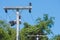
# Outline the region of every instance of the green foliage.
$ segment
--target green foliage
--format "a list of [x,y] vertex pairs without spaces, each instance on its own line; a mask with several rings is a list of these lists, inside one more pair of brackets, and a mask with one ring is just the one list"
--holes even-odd
[[38,22],[37,27],[40,27],[40,29],[46,31],[47,35],[48,34],[52,33],[50,29],[52,26],[53,24],[54,26],[54,20],[53,22],[54,17],[48,17],[48,14],[44,14],[43,19],[39,18],[37,20]]
[[9,36],[8,33],[6,33],[1,27],[0,30],[0,40],[9,40]]
[[8,35],[9,33],[10,40],[15,40],[16,36],[16,32],[15,29],[11,28],[8,29]]
[[15,40],[16,36],[16,34],[15,29],[10,27],[9,24],[8,24],[5,22],[1,20],[0,21],[0,40]]
[[60,40],[60,35],[56,35],[49,40]]
[[24,24],[24,28],[26,28],[30,27],[30,23],[29,25],[26,21]]
[[[30,38],[28,35],[38,35],[36,34],[40,35],[45,35],[45,36],[44,37],[40,36],[39,39],[40,40],[48,40],[48,37],[46,36],[47,35],[53,32],[51,30],[52,25],[54,25],[54,20],[53,22],[54,17],[48,17],[48,14],[44,14],[43,19],[40,18],[36,19],[37,24],[33,25],[31,25],[26,22],[24,24],[24,29],[23,27],[20,31],[20,39],[23,40],[36,40],[36,37],[31,36]],[[9,24],[1,20],[0,21],[0,40],[16,40],[16,29],[12,28],[11,28]]]
[[[20,37],[21,35],[21,40],[29,40],[27,39],[32,40],[36,40],[36,37],[28,37],[28,35],[38,35],[36,34],[43,35],[47,35],[53,32],[51,30],[52,25],[54,25],[53,19],[55,18],[53,17],[48,17],[48,14],[44,14],[43,19],[39,18],[35,21],[37,21],[37,24],[32,26],[32,25],[27,24],[29,23],[24,23],[24,27],[21,31],[20,33],[21,33]],[[48,37],[46,36],[44,37],[40,37],[40,39],[38,40],[48,40]]]

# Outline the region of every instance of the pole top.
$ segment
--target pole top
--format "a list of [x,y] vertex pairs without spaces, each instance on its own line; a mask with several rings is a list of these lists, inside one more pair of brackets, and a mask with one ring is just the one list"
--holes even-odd
[[24,10],[29,10],[29,14],[30,12],[31,14],[32,4],[30,1],[29,6],[23,6],[11,7],[4,7],[5,12],[7,13],[7,10],[17,10],[15,11]]

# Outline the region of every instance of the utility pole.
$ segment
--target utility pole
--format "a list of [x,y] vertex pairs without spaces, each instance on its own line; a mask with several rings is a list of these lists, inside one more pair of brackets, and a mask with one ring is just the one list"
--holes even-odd
[[36,40],[39,40],[39,37],[46,37],[46,35],[40,35],[36,34],[38,35],[28,35],[28,37],[36,37]]
[[30,2],[29,5],[30,6],[26,6],[14,7],[4,7],[5,12],[7,13],[8,10],[16,10],[16,22],[17,26],[16,31],[16,40],[19,40],[19,10],[29,10],[30,14],[31,12],[32,6]]

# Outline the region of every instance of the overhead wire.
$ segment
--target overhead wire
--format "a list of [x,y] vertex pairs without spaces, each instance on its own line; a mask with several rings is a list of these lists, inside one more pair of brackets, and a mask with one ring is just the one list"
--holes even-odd
[[[13,15],[9,15],[7,12],[6,17],[7,21],[12,19],[10,18],[12,17],[9,17]],[[24,20],[23,18],[22,20],[23,16],[22,18],[21,14],[23,10],[20,10],[20,14],[19,14],[21,17],[21,20],[25,21]],[[34,24],[34,19],[31,13],[30,14],[31,18]],[[15,13],[15,12],[14,11],[14,13]],[[9,19],[8,20],[8,18],[9,18]]]
[[31,18],[34,24],[34,22],[35,21],[32,14],[30,13]]
[[33,21],[34,19],[31,13],[30,14]]
[[8,21],[8,17],[6,12],[6,21]]
[[[7,18],[10,20],[11,20],[11,16],[13,15],[15,14],[13,13],[12,15],[10,13],[10,16],[8,12],[7,14]],[[14,12],[14,9],[13,11]]]
[[0,19],[3,19],[2,15],[1,17],[0,15]]
[[7,12],[7,18],[8,16],[9,20],[11,19],[9,14]]
[[[9,24],[10,17],[7,12],[6,15],[6,20],[10,27],[12,26]],[[9,19],[7,18],[9,17]]]
[[5,13],[4,15],[0,15],[0,20],[6,21]]
[[[6,16],[7,20],[9,18],[10,21],[12,15],[9,15],[7,12]],[[23,11],[20,11],[20,15],[21,13]]]
[[[11,24],[9,22],[11,21],[11,17],[13,14],[12,15],[8,13],[6,13],[6,18],[7,22],[10,26],[11,28]],[[13,27],[12,26],[12,28],[13,28]]]
[[6,17],[9,21],[11,18],[10,16],[13,16],[8,13],[10,12],[6,13]]
[[[23,10],[20,10],[20,14],[19,14],[21,17],[21,21],[25,21],[24,20],[23,16],[21,16]],[[22,20],[22,18],[23,18],[23,19]]]

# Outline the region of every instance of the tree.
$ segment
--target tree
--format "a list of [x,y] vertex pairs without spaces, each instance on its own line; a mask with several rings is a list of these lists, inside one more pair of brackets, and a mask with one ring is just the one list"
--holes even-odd
[[60,40],[60,35],[56,35],[49,40]]
[[54,26],[54,20],[53,22],[54,17],[50,17],[49,19],[48,14],[44,14],[43,19],[43,20],[40,18],[37,19],[38,22],[37,27],[40,27],[41,31],[44,31],[48,34],[52,33],[50,28],[51,28],[53,24]]
[[[31,25],[27,23],[24,24],[24,28],[22,29],[20,33],[21,33],[20,37],[21,35],[21,40],[29,40],[27,39],[32,40],[36,40],[36,37],[28,37],[28,35],[38,35],[36,34],[41,35],[47,35],[53,32],[51,30],[52,25],[54,25],[53,19],[55,18],[53,17],[48,17],[48,14],[44,14],[43,19],[39,18],[35,21],[37,21],[37,24],[35,25]],[[48,40],[48,37],[46,36],[44,37],[40,37],[40,39],[38,40]]]
[[1,27],[0,30],[0,40],[9,40],[9,36]]
[[0,21],[0,40],[15,40],[16,36],[16,34],[15,29],[10,27],[10,25],[5,22],[1,20]]
[[[46,35],[50,34],[51,32],[52,34],[51,28],[53,24],[54,26],[54,20],[53,22],[54,17],[48,17],[48,14],[44,14],[43,19],[39,18],[35,21],[38,22],[34,25],[31,25],[26,22],[24,24],[24,29],[23,27],[20,31],[20,39],[23,40],[36,40],[36,37],[31,36],[30,38],[28,35],[38,35],[36,34],[41,35],[45,35],[44,37],[40,36],[39,39],[40,40],[48,40],[48,37]],[[1,20],[0,21],[0,40],[16,40],[16,29],[12,28],[11,28],[9,24]]]

